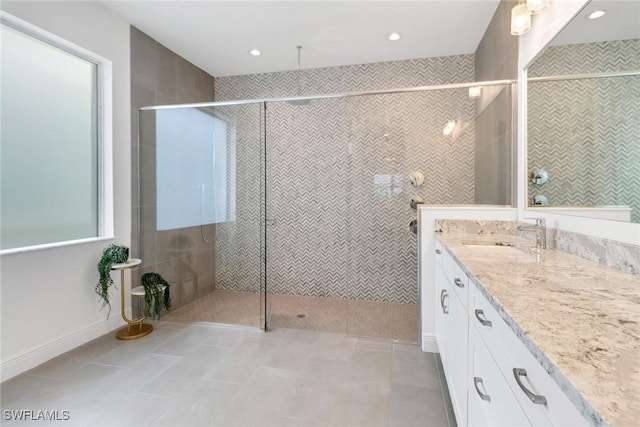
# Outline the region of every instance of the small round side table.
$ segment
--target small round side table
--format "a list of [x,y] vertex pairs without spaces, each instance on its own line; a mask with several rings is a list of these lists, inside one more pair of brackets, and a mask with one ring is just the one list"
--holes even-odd
[[[131,340],[143,337],[151,333],[154,327],[150,324],[143,323],[145,317],[144,315],[135,319],[128,319],[125,313],[125,270],[131,269],[140,265],[143,260],[132,258],[123,263],[114,264],[111,268],[112,271],[120,270],[121,276],[120,286],[121,290],[121,314],[124,321],[127,322],[127,326],[120,329],[116,334],[116,338],[122,340]],[[144,296],[144,291],[141,295]]]

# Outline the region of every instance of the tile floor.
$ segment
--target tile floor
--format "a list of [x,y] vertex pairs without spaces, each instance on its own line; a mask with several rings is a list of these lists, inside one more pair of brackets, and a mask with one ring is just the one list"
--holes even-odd
[[[156,322],[153,334],[137,341],[118,341],[112,332],[1,384],[2,425],[113,426],[446,426],[455,425],[439,359],[435,354],[421,352],[416,345],[399,344],[352,337],[341,334],[278,328],[267,333],[252,329],[162,321]],[[70,421],[28,423],[6,420],[4,410],[70,410]]]
[[163,317],[168,320],[173,320],[195,322],[210,322],[245,326],[259,328],[261,317],[261,300],[259,292],[242,292],[226,290],[215,290],[177,308],[173,308]]
[[[411,343],[417,343],[417,332],[418,314],[416,304],[399,304],[395,303],[288,295],[270,294],[268,298],[270,309],[270,325],[274,327],[341,333],[358,336],[388,339]],[[260,327],[260,297],[259,293],[216,290],[167,313],[165,319],[196,322],[208,322]],[[296,317],[300,314],[305,314],[304,318]]]

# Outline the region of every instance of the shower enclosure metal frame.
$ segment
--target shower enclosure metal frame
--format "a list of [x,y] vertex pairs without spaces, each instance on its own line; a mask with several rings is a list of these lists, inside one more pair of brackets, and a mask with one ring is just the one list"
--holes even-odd
[[[269,290],[267,282],[267,227],[269,223],[267,208],[267,196],[266,192],[267,178],[267,137],[266,114],[269,103],[287,102],[291,103],[326,99],[358,97],[363,96],[426,92],[469,88],[476,87],[503,86],[516,86],[517,80],[512,79],[422,86],[415,87],[339,93],[305,96],[264,98],[214,102],[203,102],[142,107],[138,109],[138,122],[143,111],[184,108],[199,108],[257,104],[261,106],[260,128],[261,148],[261,178],[264,189],[261,189],[261,238],[264,244],[261,254],[261,295],[264,294],[264,301],[261,301],[261,321],[260,328],[266,331],[268,327],[268,300]],[[418,314],[417,323],[418,343],[422,335],[421,326],[421,291],[416,274],[416,282],[418,294],[417,306]],[[140,210],[138,210],[138,218],[137,239],[139,247],[141,242],[141,217]],[[140,172],[140,156],[138,152],[138,173],[137,177],[138,199],[141,195]],[[138,150],[140,150],[140,129],[138,135]]]
[[510,79],[502,80],[436,85],[391,89],[328,94],[314,95],[309,96],[262,98],[254,99],[212,102],[191,103],[141,107],[137,111],[143,111],[178,108],[198,108],[235,105],[256,104],[263,103],[284,102],[338,98],[344,98],[362,96],[390,94],[409,93],[455,89],[461,89],[474,87],[501,86],[516,84],[518,80]]

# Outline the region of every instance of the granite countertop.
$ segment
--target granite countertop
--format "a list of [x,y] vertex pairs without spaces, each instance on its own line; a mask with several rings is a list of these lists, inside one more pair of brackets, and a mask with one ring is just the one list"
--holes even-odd
[[528,247],[534,246],[533,242],[511,235],[494,234],[487,236],[459,233],[435,233],[451,254],[459,261],[477,287],[485,295],[508,324],[584,415],[595,424],[606,423],[615,426],[637,425],[640,415],[640,277],[619,271],[559,250],[552,249],[542,250],[540,257],[515,251],[507,253],[491,248],[466,246],[461,242],[474,243],[505,241]]

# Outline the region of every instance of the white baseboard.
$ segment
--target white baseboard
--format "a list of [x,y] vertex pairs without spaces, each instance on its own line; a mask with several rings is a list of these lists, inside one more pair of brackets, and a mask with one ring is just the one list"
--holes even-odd
[[[44,345],[29,350],[1,362],[0,369],[1,381],[5,381],[75,348],[111,331],[124,325],[125,324],[121,317],[117,313],[106,320],[97,322],[72,333],[54,340]],[[126,310],[126,314],[130,319],[131,313],[131,308]]]
[[432,334],[422,334],[422,351],[424,352],[439,353],[436,338],[436,336]]

